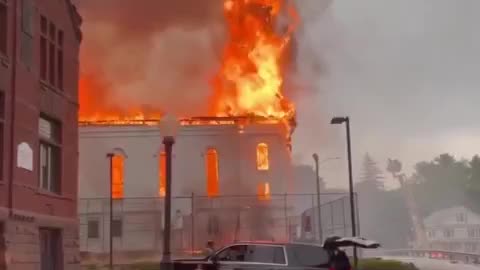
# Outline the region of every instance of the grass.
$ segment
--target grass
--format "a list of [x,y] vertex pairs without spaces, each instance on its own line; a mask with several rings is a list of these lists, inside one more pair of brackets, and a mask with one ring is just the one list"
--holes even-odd
[[359,261],[359,270],[417,270],[417,269],[414,265],[392,260],[370,259],[366,259]]

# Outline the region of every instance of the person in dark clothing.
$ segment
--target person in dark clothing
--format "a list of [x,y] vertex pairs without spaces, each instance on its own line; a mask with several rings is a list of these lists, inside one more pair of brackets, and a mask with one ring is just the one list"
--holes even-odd
[[346,253],[342,250],[337,250],[335,254],[332,259],[332,270],[351,270],[351,265],[348,257]]
[[207,243],[206,249],[205,250],[205,254],[208,256],[210,256],[214,254],[215,250],[215,246],[213,241],[211,240],[210,239]]

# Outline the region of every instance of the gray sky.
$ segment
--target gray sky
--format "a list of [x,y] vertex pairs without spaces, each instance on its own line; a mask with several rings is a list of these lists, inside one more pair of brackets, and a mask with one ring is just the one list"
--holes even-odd
[[[311,153],[316,150],[321,157],[339,156],[345,158],[344,129],[338,126],[329,126],[328,122],[332,115],[347,115],[351,116],[354,159],[354,174],[358,176],[362,172],[359,163],[367,150],[383,169],[387,158],[394,157],[403,160],[405,169],[409,170],[417,161],[428,160],[441,153],[448,152],[458,157],[470,157],[479,152],[478,143],[480,136],[480,110],[476,105],[480,100],[480,32],[477,27],[480,23],[480,1],[476,0],[339,0],[335,1],[318,17],[328,0],[300,0],[304,21],[303,33],[300,38],[301,48],[299,61],[302,69],[303,81],[308,81],[309,94],[301,97],[297,105],[299,125],[295,135],[295,156],[304,163],[311,163]],[[346,180],[345,161],[334,161],[323,166],[322,171],[330,186],[343,186]],[[312,51],[316,56],[312,62]]]

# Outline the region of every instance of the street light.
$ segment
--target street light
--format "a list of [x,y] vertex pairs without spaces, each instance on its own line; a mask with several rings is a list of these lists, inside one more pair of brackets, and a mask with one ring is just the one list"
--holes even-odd
[[[352,237],[356,237],[356,230],[355,207],[353,185],[352,164],[351,149],[350,126],[350,122],[349,117],[335,117],[331,119],[331,124],[336,125],[345,123],[346,127],[347,147],[348,165],[349,183],[350,206],[351,210]],[[354,268],[357,270],[358,262],[357,250],[355,246],[353,250],[354,252]]]
[[323,231],[321,221],[321,204],[320,195],[321,197],[320,190],[320,185],[321,179],[319,175],[319,166],[322,164],[332,160],[336,160],[340,159],[339,157],[329,158],[327,158],[319,162],[319,157],[317,153],[314,153],[312,156],[315,162],[316,185],[317,196],[318,226],[318,236],[320,244],[323,242]]
[[127,156],[125,152],[120,148],[114,148],[111,152],[107,153],[107,157],[109,160],[110,187],[109,204],[109,210],[110,208],[109,215],[109,266],[110,270],[114,269],[113,268],[113,236],[112,232],[113,224],[112,219],[113,221],[113,158],[116,156],[120,156],[126,160]]
[[161,270],[168,270],[172,269],[171,258],[170,240],[171,234],[171,200],[172,156],[172,149],[175,142],[175,137],[178,131],[179,127],[179,123],[176,118],[170,115],[165,115],[159,123],[160,134],[163,138],[162,142],[164,145],[166,157],[166,178],[165,195],[164,218],[163,247],[163,251],[161,263]]

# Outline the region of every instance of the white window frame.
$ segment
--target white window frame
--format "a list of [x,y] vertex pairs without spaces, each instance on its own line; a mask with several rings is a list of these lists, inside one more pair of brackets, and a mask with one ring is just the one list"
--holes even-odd
[[39,135],[40,139],[39,144],[39,188],[48,192],[59,194],[61,193],[61,178],[62,157],[60,139],[61,126],[54,121],[41,116],[39,119]]

